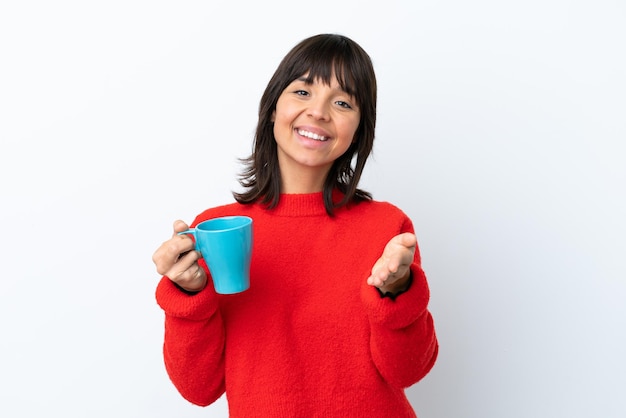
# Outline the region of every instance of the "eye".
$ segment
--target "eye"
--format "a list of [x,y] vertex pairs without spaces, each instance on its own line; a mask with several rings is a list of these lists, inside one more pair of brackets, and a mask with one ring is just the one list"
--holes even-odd
[[352,109],[352,107],[348,102],[342,101],[337,101],[336,104],[343,108],[348,109]]
[[296,90],[294,93],[299,96],[307,96],[310,94],[307,91],[303,90]]

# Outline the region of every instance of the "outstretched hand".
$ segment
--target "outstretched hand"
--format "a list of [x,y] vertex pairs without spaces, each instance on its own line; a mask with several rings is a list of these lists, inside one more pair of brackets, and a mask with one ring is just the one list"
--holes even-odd
[[411,233],[403,233],[392,238],[386,245],[382,255],[376,262],[372,268],[370,277],[367,280],[367,284],[378,288],[384,293],[395,293],[405,290],[410,276],[410,266],[413,261],[417,244],[417,240],[415,235]]

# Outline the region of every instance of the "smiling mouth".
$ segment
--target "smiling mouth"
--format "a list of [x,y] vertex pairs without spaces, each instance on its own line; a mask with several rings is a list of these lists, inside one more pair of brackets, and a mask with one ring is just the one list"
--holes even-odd
[[315,133],[300,129],[298,129],[297,132],[300,135],[308,138],[311,139],[322,142],[328,141],[331,138],[315,134]]

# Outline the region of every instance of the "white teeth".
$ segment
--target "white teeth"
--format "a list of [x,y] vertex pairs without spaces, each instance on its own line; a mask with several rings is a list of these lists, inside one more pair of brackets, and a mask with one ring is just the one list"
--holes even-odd
[[321,136],[311,132],[299,129],[298,130],[298,134],[306,137],[312,139],[320,141],[326,141],[330,138],[324,137],[326,136]]

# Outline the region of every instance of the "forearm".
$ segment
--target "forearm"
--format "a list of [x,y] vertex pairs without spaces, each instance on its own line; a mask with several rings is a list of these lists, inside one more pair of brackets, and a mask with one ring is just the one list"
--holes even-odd
[[204,406],[213,402],[224,393],[224,356],[225,332],[216,296],[210,287],[193,296],[184,293],[167,278],[163,278],[157,287],[156,298],[165,313],[165,328],[163,350],[165,367],[172,382],[184,398],[195,404]]
[[379,294],[372,293],[372,289],[364,287],[362,297],[369,318],[371,330],[370,339],[370,347],[372,358],[382,376],[392,384],[398,387],[407,387],[415,383],[425,376],[433,366],[438,354],[438,345],[431,313],[427,309],[429,298],[429,291],[425,276],[420,266],[415,263],[411,266],[412,280],[408,289],[394,298],[385,297],[381,298]]
[[165,367],[172,382],[183,397],[192,403],[203,406],[209,405],[219,398],[224,392],[224,332],[223,327],[217,326],[214,320],[200,321],[194,321],[166,316],[163,352]]
[[431,370],[436,360],[438,352],[438,342],[435,334],[431,312],[425,311],[422,317],[406,328],[398,330],[392,330],[380,325],[373,325],[370,343],[370,347],[373,360],[382,376],[391,384],[397,387],[406,388],[418,382]]

